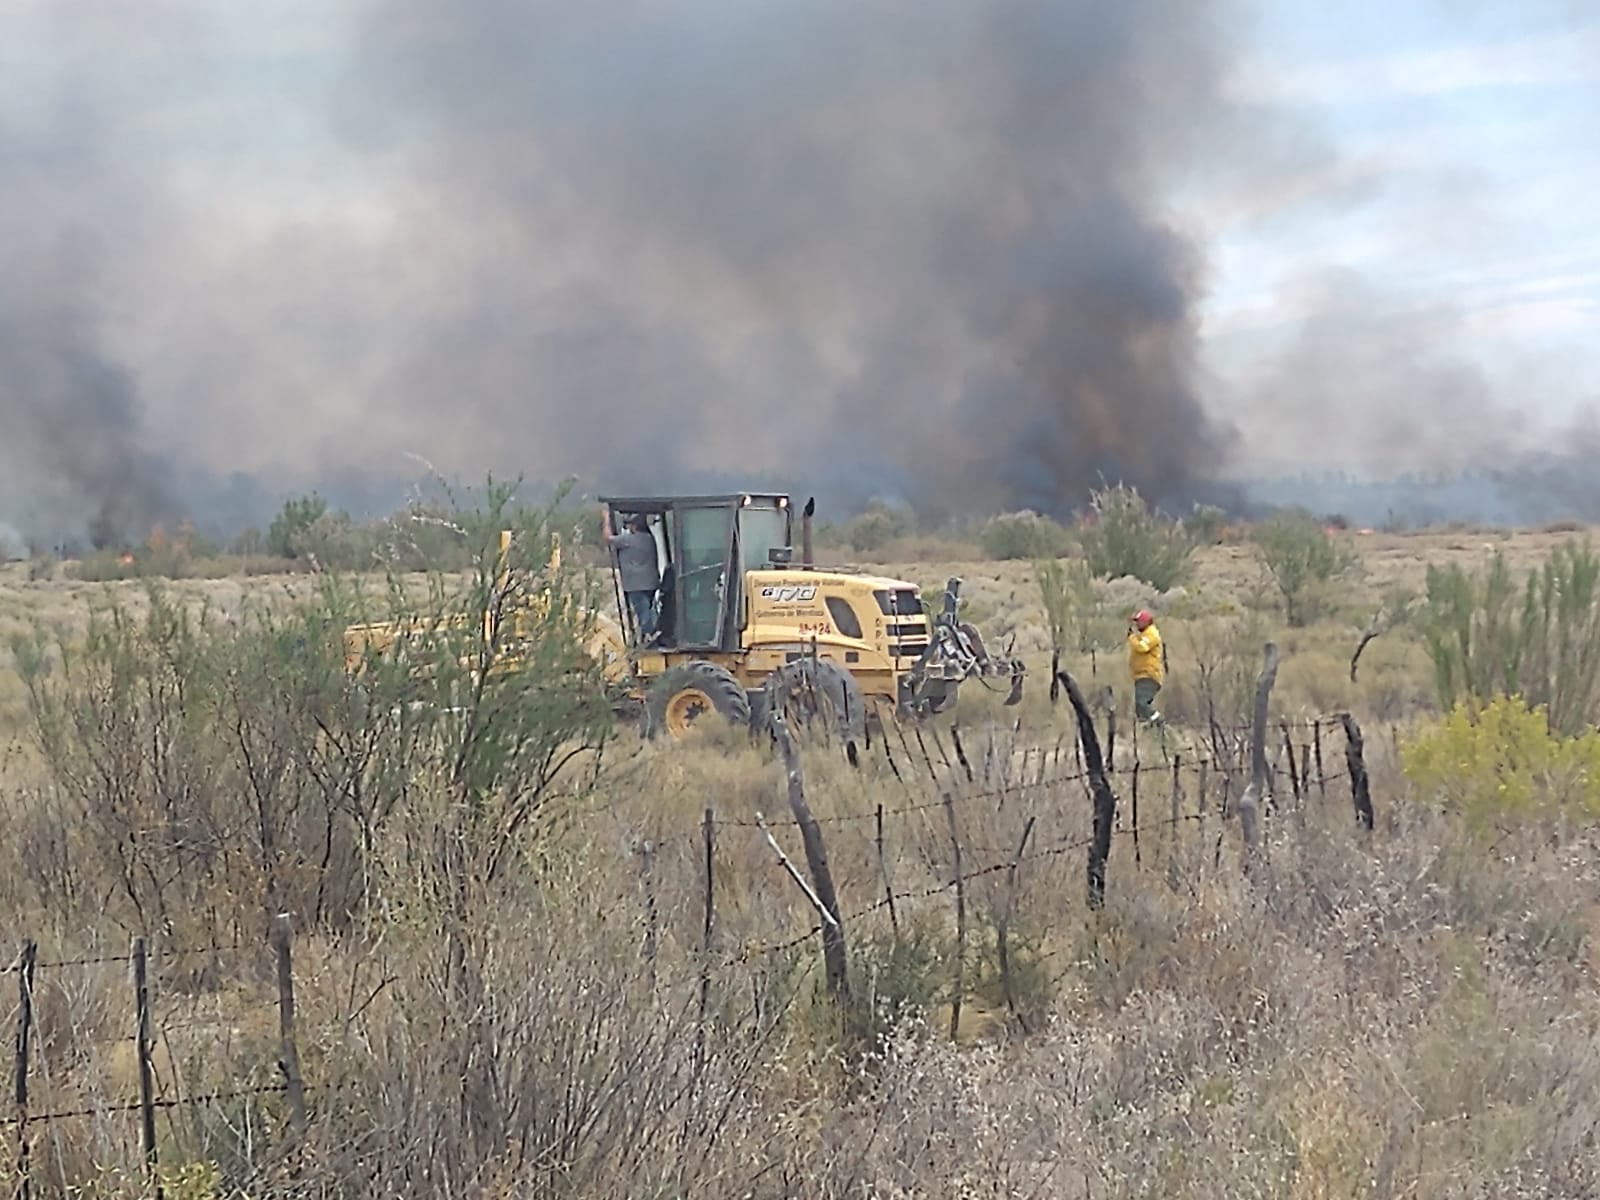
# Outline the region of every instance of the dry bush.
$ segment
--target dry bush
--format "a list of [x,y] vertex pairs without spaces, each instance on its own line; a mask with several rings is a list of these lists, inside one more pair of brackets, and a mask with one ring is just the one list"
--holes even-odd
[[[301,1054],[312,1111],[299,1177],[283,1154],[287,1113],[278,1095],[177,1108],[160,1125],[170,1196],[704,1197],[708,1200],[944,1196],[1581,1196],[1600,1186],[1588,1137],[1600,1091],[1592,1003],[1600,845],[1580,818],[1499,827],[1492,853],[1451,808],[1453,781],[1397,773],[1385,729],[1368,730],[1378,828],[1359,832],[1343,781],[1299,808],[1283,795],[1265,809],[1264,871],[1244,879],[1234,823],[1186,785],[1181,823],[1164,827],[1165,788],[1147,783],[1138,859],[1126,829],[1115,835],[1105,909],[1086,908],[1083,873],[1089,814],[1065,717],[1030,707],[1024,733],[973,719],[875,738],[855,767],[825,743],[801,756],[809,802],[825,833],[850,945],[850,999],[836,1006],[823,989],[812,906],[776,861],[755,814],[797,863],[805,862],[770,751],[737,731],[711,726],[680,747],[613,737],[583,709],[534,692],[514,714],[469,691],[462,722],[398,706],[410,677],[375,671],[351,689],[325,641],[358,605],[339,582],[269,607],[230,603],[229,619],[190,611],[162,592],[100,612],[83,643],[20,645],[46,774],[34,793],[0,796],[1,896],[52,954],[124,952],[131,931],[178,949],[238,925],[241,949],[157,962],[162,1088],[273,1081],[275,1012],[261,920],[274,905],[295,911]],[[40,971],[41,1102],[130,1095],[128,979],[116,964]],[[1268,616],[1207,604],[1165,626],[1178,666],[1163,709],[1202,729],[1208,707],[1230,724],[1246,709]],[[52,1124],[38,1133],[35,1196],[100,1179],[103,1195],[140,1194],[135,1129],[120,1116]],[[1285,638],[1287,682],[1300,660],[1320,677],[1344,629],[1319,627]],[[1016,623],[1044,621],[1009,598],[1029,580],[998,567],[975,594]],[[712,933],[704,953],[705,809],[714,810]],[[494,593],[469,575],[459,596],[436,574],[429,612]],[[965,946],[960,948],[952,886],[958,845],[965,875]],[[553,772],[551,753],[589,740],[604,747]],[[1310,678],[1275,705],[1274,719],[1303,703]],[[1095,620],[1123,602],[1121,595],[1083,605]],[[1126,776],[1117,779],[1125,825],[1132,817]],[[372,614],[403,606],[385,592]]]

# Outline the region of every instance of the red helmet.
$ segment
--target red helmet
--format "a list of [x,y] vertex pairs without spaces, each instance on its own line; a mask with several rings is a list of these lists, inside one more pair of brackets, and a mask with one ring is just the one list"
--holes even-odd
[[1142,609],[1133,615],[1132,620],[1137,627],[1141,630],[1148,628],[1153,622],[1153,615],[1147,610]]

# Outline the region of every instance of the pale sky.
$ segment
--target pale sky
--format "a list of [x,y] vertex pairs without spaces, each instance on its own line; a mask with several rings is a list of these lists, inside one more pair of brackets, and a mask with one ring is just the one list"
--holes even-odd
[[[1226,381],[1246,377],[1253,363],[1302,330],[1309,280],[1328,267],[1354,271],[1383,296],[1396,320],[1448,316],[1455,352],[1483,368],[1503,404],[1573,413],[1600,403],[1600,150],[1600,4],[1411,5],[1355,0],[1340,5],[1285,2],[1268,10],[1235,86],[1239,95],[1310,116],[1337,150],[1337,160],[1202,203],[1215,272],[1206,315],[1208,359]],[[1342,331],[1353,357],[1383,327]]]

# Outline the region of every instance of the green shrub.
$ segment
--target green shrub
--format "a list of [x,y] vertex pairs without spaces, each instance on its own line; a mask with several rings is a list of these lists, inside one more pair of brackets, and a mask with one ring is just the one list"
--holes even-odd
[[1034,562],[1035,577],[1039,585],[1053,652],[1059,654],[1090,649],[1091,629],[1097,611],[1097,602],[1090,573],[1084,560],[1048,558]]
[[1165,592],[1185,582],[1191,576],[1196,542],[1182,523],[1168,520],[1152,511],[1136,489],[1120,485],[1093,493],[1094,524],[1081,533],[1082,547],[1089,570],[1095,578],[1110,579],[1130,576]]
[[1440,705],[1448,709],[1467,699],[1482,703],[1501,696],[1517,696],[1546,711],[1553,731],[1572,735],[1595,724],[1600,715],[1600,562],[1586,543],[1569,542],[1555,550],[1541,567],[1531,572],[1519,588],[1502,553],[1496,552],[1480,572],[1471,576],[1459,566],[1428,568],[1426,602],[1421,618],[1425,648],[1433,666]]
[[1196,504],[1191,513],[1184,521],[1185,528],[1196,545],[1215,545],[1221,542],[1226,524],[1226,513],[1217,506]]
[[1590,729],[1570,738],[1551,732],[1547,714],[1518,697],[1496,699],[1484,705],[1459,704],[1443,719],[1401,742],[1404,775],[1426,799],[1440,801],[1461,815],[1475,833],[1495,834],[1511,822],[1559,815],[1600,816],[1600,734]]
[[314,525],[328,513],[327,503],[318,495],[314,494],[288,500],[268,528],[266,539],[268,551],[283,558],[296,558],[305,553],[304,538]]
[[1011,560],[1056,558],[1069,552],[1072,540],[1068,530],[1052,519],[1030,511],[995,516],[984,525],[979,538],[981,548],[987,557],[998,560]]
[[859,553],[869,553],[883,549],[891,541],[906,534],[910,528],[910,523],[904,513],[886,507],[874,505],[846,522],[844,528],[844,537],[850,548]]
[[1255,530],[1253,536],[1263,563],[1281,594],[1288,623],[1294,627],[1304,626],[1320,614],[1328,598],[1331,585],[1349,576],[1359,566],[1359,558],[1351,547],[1330,535],[1321,522],[1304,511],[1291,511],[1276,515]]

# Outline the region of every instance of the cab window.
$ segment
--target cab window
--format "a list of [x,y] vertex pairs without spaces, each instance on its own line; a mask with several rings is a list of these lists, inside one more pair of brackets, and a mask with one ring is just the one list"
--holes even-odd
[[789,521],[788,510],[769,503],[765,506],[753,504],[739,508],[739,536],[741,564],[744,570],[760,570],[769,567],[769,553],[772,548],[789,546]]
[[860,639],[863,635],[862,627],[852,607],[842,597],[832,596],[826,598],[826,606],[835,628],[842,636]]
[[709,646],[719,644],[722,634],[723,594],[732,533],[732,512],[728,507],[680,508],[677,566],[682,605],[678,618],[681,644],[688,646]]

